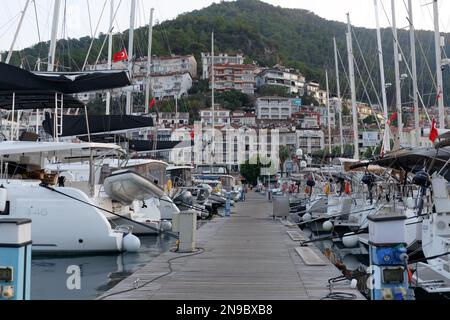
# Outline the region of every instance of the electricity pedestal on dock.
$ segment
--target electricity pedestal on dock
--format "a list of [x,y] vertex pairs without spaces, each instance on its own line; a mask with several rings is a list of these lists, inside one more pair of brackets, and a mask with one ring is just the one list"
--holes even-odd
[[372,300],[414,300],[413,293],[409,287],[408,270],[408,258],[405,240],[405,221],[406,217],[403,215],[381,214],[368,217],[369,223],[369,233],[371,282],[370,287]]
[[231,215],[231,192],[226,192],[226,197],[225,210],[225,214],[224,212],[225,217],[230,217]]
[[30,300],[31,257],[31,220],[27,219],[0,219],[0,300]]
[[197,213],[191,209],[187,211],[183,211],[176,215],[174,217],[172,221],[172,230],[179,233],[179,241],[178,252],[183,253],[187,253],[196,251],[197,226]]

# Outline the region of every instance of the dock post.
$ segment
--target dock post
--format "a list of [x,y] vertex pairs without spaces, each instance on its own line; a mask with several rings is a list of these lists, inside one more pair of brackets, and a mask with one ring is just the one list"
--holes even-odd
[[187,211],[183,211],[176,215],[175,216],[173,222],[173,231],[179,232],[179,241],[178,252],[183,253],[187,253],[196,251],[197,226],[197,213],[191,209]]
[[0,219],[0,300],[30,300],[31,256],[32,245],[31,236],[31,220],[27,219]]

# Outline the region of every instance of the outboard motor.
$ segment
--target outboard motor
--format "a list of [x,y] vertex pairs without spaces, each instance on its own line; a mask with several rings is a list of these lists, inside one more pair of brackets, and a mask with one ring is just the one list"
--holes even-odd
[[422,212],[424,205],[424,197],[426,194],[427,189],[431,186],[431,182],[429,174],[424,171],[418,171],[412,181],[412,183],[420,187],[419,197],[418,200],[417,207],[418,211],[417,214],[419,217],[422,213]]
[[375,178],[373,174],[368,173],[363,176],[361,181],[365,184],[367,185],[369,194],[370,204],[373,204],[373,196],[372,191],[375,180]]

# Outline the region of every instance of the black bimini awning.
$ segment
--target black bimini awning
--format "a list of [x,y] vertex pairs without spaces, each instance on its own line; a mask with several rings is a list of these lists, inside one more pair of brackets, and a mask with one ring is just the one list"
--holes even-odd
[[21,93],[22,92],[57,92],[63,94],[72,94],[112,89],[130,85],[130,80],[127,72],[123,71],[88,72],[72,73],[42,73],[36,74],[4,63],[0,63],[0,91]]
[[[0,92],[0,109],[9,110],[13,110],[13,103],[15,111],[16,110],[49,109],[55,108],[55,93],[25,92],[17,93],[14,95],[10,92]],[[70,95],[62,95],[63,102],[62,106],[65,108],[83,108],[84,104],[74,97]],[[61,95],[58,94],[58,99],[61,99]]]
[[68,73],[40,73],[36,74],[16,67],[8,64],[0,63],[0,109],[12,110],[14,100],[14,110],[31,109],[43,109],[56,107],[55,98],[56,93],[59,100],[63,100],[62,108],[79,108],[84,106],[84,104],[71,95],[73,94],[96,91],[106,90],[128,86],[131,83],[127,72],[123,71],[90,72]]
[[[64,115],[62,120],[63,126],[63,131],[60,137],[75,136],[81,136],[90,134],[107,133],[124,131],[129,130],[149,127],[153,127],[153,120],[151,117],[119,115],[98,115],[88,116],[89,128],[89,133],[87,129],[86,116],[84,115]],[[44,129],[48,134],[53,135],[54,131],[54,116],[46,113],[45,120],[43,124]]]
[[[193,146],[193,141],[157,141],[156,150],[170,150],[174,149],[187,148]],[[153,151],[154,143],[150,140],[130,140],[129,143],[129,149],[133,151],[140,152]]]

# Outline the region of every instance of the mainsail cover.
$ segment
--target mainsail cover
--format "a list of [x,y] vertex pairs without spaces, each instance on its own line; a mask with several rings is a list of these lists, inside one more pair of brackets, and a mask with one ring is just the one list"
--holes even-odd
[[[60,137],[75,136],[81,136],[90,134],[94,134],[116,132],[149,127],[153,127],[153,120],[151,117],[119,115],[96,115],[88,116],[89,128],[89,133],[87,129],[86,116],[84,115],[63,115],[63,131]],[[48,134],[53,135],[54,131],[54,116],[46,113],[46,118],[43,123],[44,129]]]

